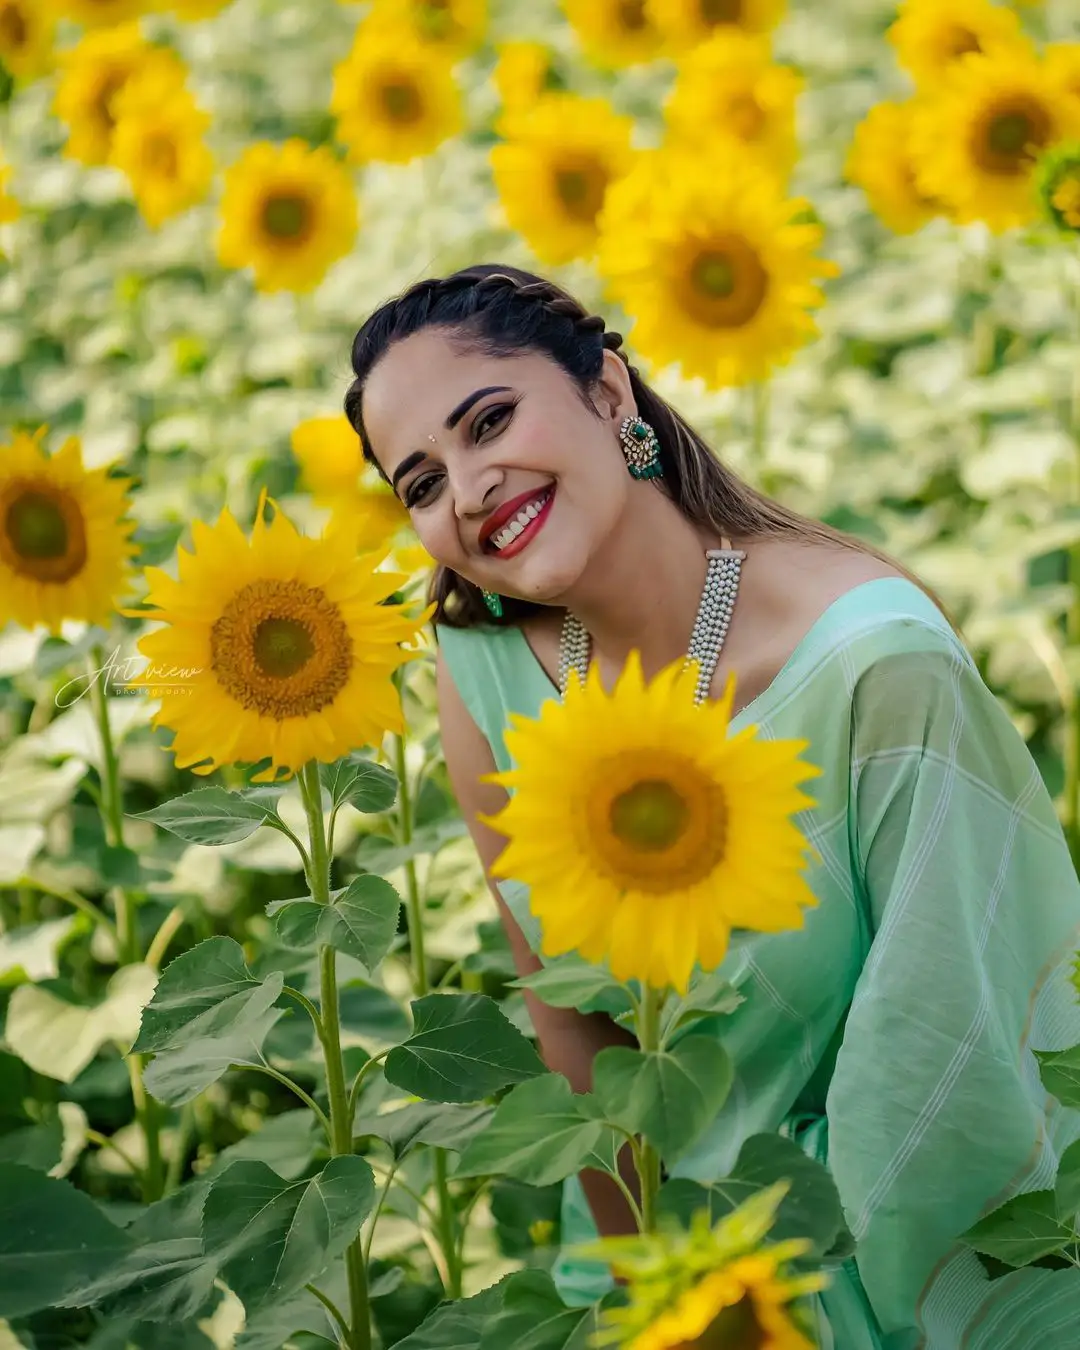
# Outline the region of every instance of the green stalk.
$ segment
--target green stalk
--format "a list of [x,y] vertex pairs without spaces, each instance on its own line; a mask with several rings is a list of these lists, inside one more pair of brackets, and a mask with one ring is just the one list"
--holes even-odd
[[[336,953],[333,947],[324,945],[319,948],[321,1039],[324,1052],[331,1131],[331,1152],[334,1157],[352,1154],[352,1129],[340,1036],[340,1013],[336,971]],[[309,761],[301,772],[300,786],[308,824],[311,864],[308,879],[312,897],[318,904],[330,904],[330,862],[321,803],[321,789],[316,761]],[[366,1270],[360,1235],[346,1249],[345,1257],[349,1303],[349,1350],[372,1350],[372,1334]]]
[[[1068,711],[1066,754],[1065,827],[1074,863],[1080,869],[1080,676],[1073,680],[1071,702]],[[1072,598],[1067,620],[1067,639],[1070,646],[1080,647],[1080,543],[1069,550],[1069,578],[1072,588]],[[1073,372],[1070,407],[1070,429],[1075,443],[1076,459],[1075,501],[1080,507],[1080,364]],[[1080,342],[1080,282],[1073,290],[1074,311],[1077,322],[1077,337]],[[1080,272],[1080,250],[1075,261]]]
[[[448,1164],[445,1150],[436,1147],[432,1149],[433,1165],[433,1180],[437,1195],[439,1220],[436,1235],[443,1253],[447,1274],[447,1297],[453,1300],[462,1296],[462,1264],[459,1257],[460,1247],[457,1216],[448,1182]],[[411,858],[404,864],[407,920],[412,964],[414,995],[419,998],[427,994],[430,990],[424,942],[424,913],[415,860]],[[406,848],[413,839],[413,803],[407,767],[406,740],[404,735],[394,737],[395,769],[399,782],[398,843]]]
[[[656,1204],[661,1178],[661,1159],[655,1147],[642,1135],[636,1155],[640,1183],[642,1232],[650,1233],[656,1230]],[[662,995],[646,983],[643,987],[638,1024],[638,1037],[641,1050],[646,1053],[658,1051],[660,1039],[659,1032]]]
[[[97,678],[105,664],[104,652],[100,643],[92,648],[91,698],[102,746],[101,802],[106,838],[112,847],[121,848],[125,845],[122,789],[118,757],[109,720],[105,677]],[[146,1166],[141,1178],[141,1190],[144,1203],[153,1203],[164,1193],[165,1173],[160,1139],[161,1121],[157,1103],[146,1092],[142,1081],[147,1057],[133,1054],[126,1057],[136,1117],[145,1136]],[[120,965],[138,964],[142,960],[133,898],[125,888],[117,886],[111,890],[116,916],[117,959]]]

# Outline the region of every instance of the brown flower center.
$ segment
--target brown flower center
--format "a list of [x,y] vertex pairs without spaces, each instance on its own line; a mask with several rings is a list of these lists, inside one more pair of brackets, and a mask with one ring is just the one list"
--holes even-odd
[[87,560],[87,544],[83,516],[75,500],[65,490],[38,484],[17,482],[10,486],[3,515],[3,532],[0,538],[0,553],[12,570],[34,581],[54,584],[66,582],[82,570]]
[[699,0],[700,6],[700,15],[703,22],[711,26],[726,24],[739,24],[745,15],[742,0]]
[[673,846],[685,832],[690,813],[687,802],[672,784],[661,780],[646,780],[635,784],[612,800],[610,808],[611,828],[616,837],[630,848],[648,852],[667,849]]
[[961,25],[953,25],[947,31],[943,39],[943,46],[951,60],[970,53],[977,53],[982,51],[982,46],[978,35],[971,30]]
[[224,690],[246,708],[278,720],[309,715],[333,702],[349,680],[353,657],[353,643],[338,607],[321,591],[297,580],[262,579],[249,583],[229,599],[211,631],[212,667]]
[[313,214],[312,203],[308,198],[293,192],[270,193],[264,201],[261,213],[261,223],[265,233],[275,240],[298,242],[306,238],[310,232]]
[[1019,94],[1003,100],[992,109],[975,132],[974,158],[982,169],[991,174],[1008,177],[1020,176],[1028,172],[1042,150],[1048,145],[1053,135],[1053,123],[1045,106],[1031,95]]
[[380,87],[380,98],[384,111],[390,120],[402,124],[416,123],[423,115],[423,102],[419,91],[413,82],[403,79],[389,81]]
[[115,119],[112,109],[113,100],[127,81],[129,72],[116,70],[108,73],[101,80],[92,103],[92,114],[105,129],[111,131],[115,125]]
[[146,137],[142,147],[142,160],[145,168],[150,172],[160,177],[172,179],[176,178],[179,167],[179,159],[175,138],[165,133],[155,133]]
[[645,0],[619,0],[616,12],[616,17],[619,25],[624,31],[633,32],[640,32],[648,26]]
[[767,295],[769,278],[756,251],[741,236],[731,235],[714,239],[691,258],[686,274],[681,296],[684,306],[695,320],[708,328],[733,328],[743,326],[757,314]]
[[671,1350],[765,1350],[766,1346],[773,1343],[760,1323],[751,1296],[745,1295],[737,1304],[724,1308],[704,1332],[692,1342],[681,1342]]
[[18,51],[28,42],[29,30],[21,4],[8,3],[0,6],[0,44],[9,51]]
[[567,214],[575,220],[587,223],[593,223],[603,203],[609,179],[607,171],[599,160],[584,157],[566,162],[554,171],[555,190]]

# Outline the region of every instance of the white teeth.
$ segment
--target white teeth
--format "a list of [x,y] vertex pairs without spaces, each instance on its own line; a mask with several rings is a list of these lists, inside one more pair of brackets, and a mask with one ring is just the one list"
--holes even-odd
[[521,510],[510,522],[491,537],[491,542],[497,550],[501,550],[516,538],[521,535],[528,524],[537,517],[550,496],[550,492],[544,492],[541,496]]

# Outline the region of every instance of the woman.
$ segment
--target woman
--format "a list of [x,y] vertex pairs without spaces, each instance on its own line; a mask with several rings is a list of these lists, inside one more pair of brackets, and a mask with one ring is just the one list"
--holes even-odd
[[[1012,1193],[1051,1187],[1061,1152],[1080,1132],[1080,1122],[1041,1089],[1032,1049],[1060,1049],[1080,1040],[1067,963],[1080,938],[1080,888],[1051,802],[1026,748],[932,598],[885,555],[782,508],[741,483],[618,353],[621,339],[556,286],[516,269],[478,265],[445,279],[423,281],[376,311],[356,335],[346,411],[365,449],[408,509],[418,536],[436,561],[439,716],[448,771],[481,859],[488,870],[506,841],[478,820],[504,804],[503,790],[481,779],[509,763],[501,735],[511,710],[531,717],[558,689],[567,664],[595,662],[609,687],[634,648],[649,676],[686,653],[707,582],[706,550],[724,547],[744,556],[730,625],[713,625],[711,698],[737,675],[735,727],[755,722],[766,736],[809,738],[817,806],[799,821],[821,857],[808,877],[819,901],[803,931],[758,937],[728,957],[726,968],[745,1000],[720,1030],[737,1067],[734,1091],[707,1136],[674,1171],[704,1181],[726,1174],[748,1134],[782,1130],[831,1167],[859,1247],[820,1302],[822,1343],[846,1350],[1071,1345],[1061,1319],[1080,1317],[1080,1271],[1025,1271],[989,1284],[975,1256],[954,1238]],[[545,1061],[587,1091],[594,1054],[627,1035],[601,1012],[553,1009],[528,996]],[[611,1181],[589,1172],[566,1188],[564,1242],[590,1235],[590,1215],[605,1233],[629,1230],[629,1214]],[[538,934],[523,886],[491,884],[521,973],[537,969]],[[595,1271],[563,1260],[556,1272],[568,1301],[589,1301],[604,1291]]]

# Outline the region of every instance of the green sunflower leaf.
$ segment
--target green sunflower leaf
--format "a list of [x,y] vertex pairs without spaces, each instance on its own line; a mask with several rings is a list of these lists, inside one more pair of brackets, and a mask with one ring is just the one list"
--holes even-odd
[[616,995],[628,1011],[632,1007],[630,997],[622,985],[603,967],[584,962],[578,962],[567,959],[510,982],[511,986],[530,990],[545,1004],[558,1008],[580,1008],[589,1001],[602,995]]
[[235,843],[247,838],[261,826],[278,822],[276,804],[282,788],[255,788],[242,793],[232,792],[217,786],[196,789],[165,802],[147,811],[133,814],[131,818],[151,821],[189,843],[211,846]]
[[977,1251],[1015,1268],[1027,1266],[1074,1243],[1077,1237],[1071,1226],[1060,1219],[1054,1190],[1043,1190],[1015,1196],[976,1224],[962,1235],[962,1240]]
[[1080,1044],[1061,1051],[1035,1051],[1042,1082],[1046,1089],[1065,1106],[1080,1110]]
[[732,1084],[733,1068],[723,1045],[709,1037],[688,1035],[670,1050],[647,1053],[627,1047],[611,1047],[600,1052],[594,1061],[593,1082],[595,1097],[609,1120],[632,1133],[642,1133],[660,1152],[665,1161],[674,1161],[697,1141],[722,1108]]
[[612,1159],[617,1151],[616,1132],[596,1114],[589,1114],[584,1097],[575,1096],[566,1077],[552,1072],[517,1085],[500,1103],[490,1123],[466,1148],[454,1175],[459,1177],[504,1174],[536,1186],[547,1186],[565,1179],[585,1167],[598,1165],[603,1153]]
[[476,1101],[504,1087],[545,1073],[544,1066],[529,1040],[505,1017],[494,1000],[479,994],[456,995],[433,994],[414,1001],[411,1006],[414,1020],[413,1034],[389,1053],[383,1069],[387,1081],[424,1100],[462,1103]]
[[354,957],[372,973],[385,957],[396,936],[401,899],[393,887],[381,877],[365,873],[355,877],[346,888],[335,893],[330,904],[325,906],[309,899],[296,900],[279,907],[275,913],[275,930],[283,945],[301,949],[325,944]]
[[328,793],[334,806],[345,802],[364,813],[375,813],[387,810],[394,804],[398,790],[398,780],[391,770],[357,754],[353,754],[329,764],[319,764],[318,772],[321,785]]

